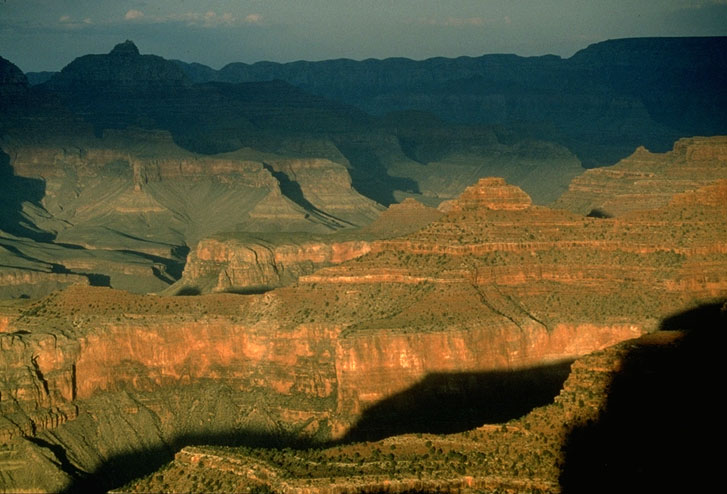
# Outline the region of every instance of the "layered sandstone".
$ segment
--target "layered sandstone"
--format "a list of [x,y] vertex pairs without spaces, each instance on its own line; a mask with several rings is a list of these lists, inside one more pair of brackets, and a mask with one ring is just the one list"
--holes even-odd
[[177,285],[205,292],[212,292],[241,290],[245,291],[266,290],[294,283],[301,275],[310,274],[320,267],[341,263],[368,253],[371,249],[370,242],[363,240],[349,240],[320,237],[316,238],[309,235],[286,236],[287,238],[273,237],[269,239],[241,235],[236,238],[232,236],[203,239],[188,257],[182,279]]
[[476,184],[469,187],[455,200],[446,202],[440,205],[439,209],[444,212],[459,212],[466,210],[486,209],[493,210],[515,211],[527,209],[532,203],[530,198],[521,188],[506,184],[503,178],[481,178]]
[[392,205],[375,220],[364,228],[327,235],[299,234],[223,234],[201,240],[193,251],[189,254],[181,280],[169,290],[176,292],[182,290],[205,293],[227,291],[254,292],[292,284],[301,276],[308,275],[323,267],[339,264],[370,252],[377,239],[390,238],[415,231],[440,217],[442,213],[433,208],[427,207],[412,199],[408,199],[399,204]]
[[[4,243],[13,262],[5,262],[4,276],[18,278],[7,268],[28,269],[35,272],[52,271],[47,283],[31,291],[23,287],[3,292],[5,296],[42,295],[72,281],[72,277],[90,277],[93,283],[140,292],[160,291],[179,278],[187,251],[202,238],[221,232],[329,232],[366,225],[375,219],[383,208],[354,191],[346,166],[324,159],[300,160],[247,150],[212,156],[197,155],[178,148],[167,132],[126,130],[106,132],[103,139],[79,136],[61,145],[50,139],[41,139],[37,142],[6,137],[2,144],[14,180],[32,182],[38,190],[37,204],[19,201],[13,222],[21,221],[44,240],[14,239]],[[27,259],[31,259],[41,267],[33,270]],[[28,272],[21,275],[38,279],[40,275]],[[67,283],[55,282],[69,274]],[[18,235],[31,235],[19,230]]]
[[[661,491],[708,490],[718,477],[718,461],[705,446],[711,439],[695,432],[691,422],[703,417],[719,422],[714,389],[720,381],[719,359],[711,360],[724,340],[723,329],[727,306],[714,305],[684,313],[680,331],[662,331],[620,343],[575,360],[559,394],[549,403],[515,419],[494,424],[487,424],[454,434],[406,434],[373,442],[341,444],[318,450],[277,450],[253,448],[186,447],[164,468],[113,492],[147,492],[165,484],[176,490],[199,490],[214,484],[219,491],[242,492],[251,488],[266,488],[287,492],[325,493],[404,492],[414,491],[459,492],[470,490],[517,492],[612,492],[630,484],[646,491],[656,486]],[[709,438],[722,437],[721,427],[711,430]],[[702,313],[698,323],[688,315]],[[682,454],[685,449],[693,452],[688,458]]]
[[[419,231],[400,238],[375,242],[370,253],[301,277],[298,284],[256,295],[219,294],[176,298],[131,295],[108,289],[78,287],[29,304],[8,324],[2,337],[4,366],[13,378],[4,382],[0,395],[6,420],[2,432],[14,462],[28,448],[36,452],[25,469],[52,472],[43,478],[65,478],[56,491],[71,481],[39,459],[65,454],[62,471],[93,472],[106,463],[113,471],[114,456],[123,451],[173,450],[202,436],[222,441],[252,434],[280,442],[282,436],[315,441],[383,433],[369,417],[387,417],[387,403],[442,389],[468,390],[484,376],[527,375],[528,369],[555,364],[659,328],[660,321],[679,307],[727,295],[724,182],[676,197],[670,204],[647,213],[631,213],[615,219],[591,218],[527,204],[522,192],[497,180],[483,180],[474,186],[451,211]],[[105,426],[120,409],[102,405],[116,399],[132,410],[122,432]],[[216,393],[223,395],[224,410],[213,412],[198,398]],[[47,488],[14,473],[7,482],[13,488]],[[232,255],[222,243],[209,251],[211,258]],[[502,197],[507,207],[487,207],[495,197]],[[95,453],[93,444],[103,444],[104,454]],[[116,434],[112,445],[103,431]],[[465,384],[450,380],[461,374]],[[79,443],[78,435],[95,439]]]
[[680,139],[675,143],[672,151],[665,153],[652,153],[641,146],[629,157],[612,166],[590,169],[572,181],[567,191],[556,202],[554,206],[580,213],[604,216],[619,216],[630,211],[652,209],[666,205],[675,194],[697,189],[718,180],[727,178],[727,136],[712,137],[696,137]]
[[266,163],[278,178],[283,186],[287,185],[292,189],[299,190],[302,197],[298,198],[291,189],[290,197],[294,200],[300,200],[305,205],[310,204],[312,207],[310,212],[315,215],[321,215],[340,227],[366,225],[375,219],[383,208],[373,201],[362,196],[353,189],[350,176],[346,168],[327,159],[289,159],[285,160],[272,160]]
[[278,159],[270,165],[263,160],[275,156],[246,151],[211,157],[185,152],[174,145],[169,134],[161,132],[111,132],[102,140],[79,142],[77,146],[31,145],[11,141],[3,144],[15,173],[22,176],[42,178],[45,182],[45,195],[41,201],[52,218],[35,218],[38,224],[63,235],[64,242],[74,240],[71,230],[81,228],[86,224],[101,229],[100,221],[113,229],[115,222],[130,235],[143,238],[149,235],[139,231],[128,231],[135,222],[159,224],[150,241],[194,244],[200,237],[227,230],[305,230],[322,232],[369,223],[379,214],[381,207],[355,192],[345,167],[328,160]]

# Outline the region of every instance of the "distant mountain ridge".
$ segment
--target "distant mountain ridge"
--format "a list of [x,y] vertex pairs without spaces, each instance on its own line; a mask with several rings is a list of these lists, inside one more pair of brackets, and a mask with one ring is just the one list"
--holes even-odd
[[[481,176],[497,174],[524,186],[537,202],[545,203],[555,199],[581,167],[574,155],[561,148],[535,158],[525,151],[520,141],[532,142],[549,138],[516,132],[496,134],[492,126],[448,123],[429,112],[400,112],[383,118],[370,115],[353,105],[313,93],[281,79],[246,82],[197,82],[196,76],[185,75],[179,64],[153,55],[142,55],[133,43],[127,40],[105,55],[86,55],[75,60],[44,83],[31,87],[29,91],[53,94],[70,110],[91,125],[98,137],[107,129],[137,128],[169,130],[178,146],[197,153],[212,154],[249,147],[261,151],[300,157],[329,159],[348,166],[356,190],[385,205],[401,200],[409,194],[425,194],[424,201],[433,205],[460,193],[467,184]],[[193,63],[187,67],[204,72],[212,69]],[[463,164],[466,177],[459,177]],[[431,169],[423,169],[429,163],[436,163]],[[452,174],[450,163],[458,171]]]
[[177,62],[192,81],[248,82],[281,79],[313,93],[354,105],[373,115],[411,109],[427,111],[451,122],[508,125],[526,129],[542,138],[546,135],[571,148],[586,166],[613,164],[641,144],[658,152],[668,150],[676,138],[694,135],[715,135],[727,133],[727,95],[723,89],[727,84],[727,37],[686,37],[682,38],[634,38],[611,40],[593,44],[567,59],[551,55],[533,57],[493,54],[479,57],[435,58],[419,61],[401,58],[356,61],[345,59],[310,62],[302,61],[287,63],[259,62],[254,64],[232,63],[217,71],[200,65]]
[[[437,57],[419,61],[403,58],[355,60],[341,59],[318,61],[230,63],[218,71],[199,63],[174,62],[190,83],[224,82],[228,83],[284,81],[310,93],[352,106],[373,115],[412,110],[429,112],[446,121],[455,123],[503,126],[505,135],[515,134],[554,141],[573,150],[586,167],[610,165],[627,156],[637,147],[642,145],[654,151],[667,151],[677,138],[698,135],[718,135],[727,133],[727,94],[721,89],[727,85],[727,37],[675,37],[671,38],[630,38],[610,40],[593,44],[566,59],[553,55],[530,57],[502,54],[452,58]],[[33,85],[49,80],[47,73],[32,73],[27,76]]]
[[53,75],[46,85],[50,90],[60,91],[72,89],[78,90],[85,86],[90,86],[101,83],[123,83],[134,87],[143,86],[189,86],[190,82],[185,73],[177,66],[156,55],[141,55],[135,44],[128,40],[115,46],[110,53],[103,55],[86,55],[76,59],[65,67],[57,74]]
[[[231,65],[219,71],[144,54],[128,39],[106,54],[81,56],[41,85],[30,85],[26,76],[8,60],[0,60],[0,176],[0,231],[5,232],[5,264],[24,271],[30,266],[56,286],[64,275],[87,275],[89,282],[145,291],[157,290],[180,276],[185,253],[204,237],[224,232],[326,231],[368,225],[384,207],[411,197],[430,207],[459,196],[466,186],[492,175],[523,188],[536,205],[552,203],[583,170],[581,163],[606,164],[642,145],[654,151],[682,136],[719,130],[725,132],[724,58],[725,38],[662,40],[619,40],[598,44],[567,60],[552,56],[526,58],[510,55],[418,61],[400,59],[280,64]],[[36,294],[40,274],[31,279],[21,279],[12,296]],[[262,80],[222,81],[237,71]],[[123,266],[135,264],[133,276]],[[131,283],[143,277],[145,285]]]

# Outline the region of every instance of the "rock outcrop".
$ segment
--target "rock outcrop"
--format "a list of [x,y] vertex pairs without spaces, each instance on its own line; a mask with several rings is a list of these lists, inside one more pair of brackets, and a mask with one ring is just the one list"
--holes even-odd
[[727,179],[727,136],[683,138],[676,142],[672,151],[665,153],[651,153],[641,146],[629,157],[612,166],[592,169],[575,178],[565,193],[554,203],[554,207],[563,208],[579,213],[599,216],[619,216],[629,211],[653,209],[666,205],[675,194],[699,188],[720,179]]
[[301,234],[224,234],[201,240],[188,256],[181,280],[168,290],[172,293],[187,292],[202,293],[226,291],[236,291],[244,293],[263,291],[295,283],[300,276],[312,274],[320,268],[341,263],[361,256],[371,251],[377,240],[394,237],[413,232],[441,217],[442,213],[433,208],[426,207],[411,198],[402,203],[392,205],[370,224],[360,229],[325,235]]
[[[8,161],[0,172],[10,175],[9,182],[38,184],[34,206],[28,206],[29,197],[19,197],[0,214],[0,227],[14,228],[15,235],[31,236],[24,230],[31,228],[39,233],[35,243],[25,240],[9,240],[2,245],[57,272],[96,275],[94,283],[141,292],[161,290],[181,274],[186,252],[202,238],[221,232],[329,232],[363,226],[374,220],[384,208],[354,191],[345,165],[322,159],[312,160],[292,159],[246,150],[215,156],[198,155],[178,148],[168,133],[137,130],[106,132],[103,139],[79,136],[62,146],[51,139],[38,142],[8,138],[3,143]],[[5,266],[23,269],[23,264],[17,258]],[[135,287],[130,278],[140,275]],[[25,229],[17,227],[19,223],[31,225]],[[15,196],[5,194],[3,201]]]
[[[529,369],[554,365],[658,328],[661,320],[677,308],[727,295],[724,182],[679,196],[663,208],[613,219],[592,218],[530,205],[522,192],[497,180],[482,180],[463,196],[461,205],[419,231],[401,238],[374,242],[370,253],[300,278],[297,284],[257,295],[218,294],[195,297],[166,297],[133,295],[104,288],[76,287],[14,309],[4,324],[2,361],[7,379],[0,390],[4,421],[1,431],[12,464],[28,452],[23,468],[3,478],[8,488],[54,489],[21,475],[26,471],[44,472],[42,478],[52,479],[56,490],[94,479],[108,487],[125,482],[117,455],[131,451],[154,452],[161,457],[191,441],[250,444],[250,437],[280,445],[293,440],[315,442],[347,437],[385,437],[390,416],[413,396],[429,396],[444,389],[458,396],[486,376],[514,375],[527,381]],[[106,427],[121,409],[129,411],[123,426]],[[214,411],[202,402],[212,394],[223,397]],[[494,197],[502,197],[507,207],[486,207]],[[459,372],[463,383],[447,380]],[[132,461],[135,475],[145,471]],[[675,230],[685,233],[675,240]]]
[[363,240],[349,240],[335,236],[330,237],[305,235],[294,235],[259,237],[249,235],[214,237],[201,240],[190,254],[181,279],[174,290],[206,292],[232,291],[247,292],[264,291],[294,283],[300,276],[310,274],[322,267],[344,262],[368,253],[371,249],[371,241]]
[[439,209],[444,212],[460,212],[464,210],[474,210],[481,209],[511,211],[523,210],[529,208],[532,202],[529,196],[518,187],[506,184],[503,178],[482,178],[476,184],[467,188],[456,200],[440,204]]
[[[679,492],[696,488],[709,490],[719,476],[719,460],[704,446],[725,434],[722,427],[715,427],[708,438],[694,432],[693,422],[704,418],[719,424],[718,397],[713,393],[722,379],[717,354],[723,343],[727,305],[711,304],[665,320],[663,331],[632,339],[575,360],[558,396],[524,416],[473,427],[461,433],[437,434],[404,434],[373,442],[343,444],[317,450],[278,450],[244,447],[230,448],[192,446],[183,449],[163,468],[113,492],[152,492],[165,483],[172,490],[201,490],[213,484],[219,491],[238,492],[253,488],[312,493],[432,491],[449,493],[468,489],[517,492],[613,492],[628,484],[644,491],[655,487],[664,492]],[[406,413],[407,424],[421,412],[409,409]],[[498,394],[490,389],[483,392],[487,397]],[[681,453],[687,449],[693,453],[687,457]],[[438,397],[447,395],[442,388]]]

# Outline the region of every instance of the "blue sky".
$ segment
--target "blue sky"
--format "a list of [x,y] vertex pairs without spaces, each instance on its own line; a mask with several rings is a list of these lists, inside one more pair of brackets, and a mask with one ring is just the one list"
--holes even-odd
[[399,56],[420,59],[436,56],[481,55],[487,53],[514,53],[527,56],[552,53],[566,57],[594,42],[620,37],[727,35],[727,0],[303,0],[0,0],[0,55],[12,61],[24,71],[58,70],[76,57],[89,53],[106,53],[116,44],[127,39],[134,40],[141,52],[206,64],[218,69],[229,62],[316,60],[335,58],[361,59]]

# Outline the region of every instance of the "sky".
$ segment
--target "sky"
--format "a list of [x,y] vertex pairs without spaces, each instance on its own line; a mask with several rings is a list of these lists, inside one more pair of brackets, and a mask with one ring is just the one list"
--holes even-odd
[[24,71],[59,70],[75,58],[90,53],[108,53],[116,44],[128,39],[134,41],[142,53],[156,54],[167,58],[202,63],[218,69],[230,62],[317,60],[340,58],[356,59],[398,57],[422,59],[438,56],[477,56],[490,53],[512,53],[524,56],[551,54],[567,57],[595,42],[616,38],[654,36],[708,36],[727,35],[727,0],[246,0],[0,0],[0,55],[16,64]]

